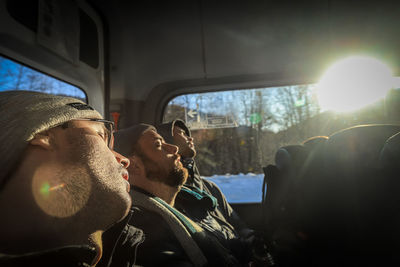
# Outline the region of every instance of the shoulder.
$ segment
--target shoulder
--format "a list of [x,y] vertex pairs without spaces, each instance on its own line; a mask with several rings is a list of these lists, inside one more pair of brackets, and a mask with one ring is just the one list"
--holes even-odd
[[141,208],[140,209],[131,220],[128,224],[143,230],[145,236],[145,240],[140,246],[137,251],[136,264],[143,266],[192,266],[192,265],[182,247],[169,226],[162,217],[162,216],[152,211]]
[[140,208],[135,212],[135,216],[133,216],[129,222],[129,225],[134,227],[137,228],[142,229],[146,236],[146,242],[148,238],[148,237],[154,235],[158,236],[157,235],[160,233],[170,232],[168,225],[162,217],[161,215],[155,212],[148,210],[144,208]]
[[213,196],[217,198],[220,205],[222,204],[224,204],[220,202],[226,202],[225,196],[224,195],[219,187],[213,182],[207,179],[203,178],[201,178],[202,182],[204,186],[209,192]]
[[202,183],[209,188],[214,190],[218,190],[220,193],[221,191],[220,189],[215,182],[209,180],[204,178],[200,178]]
[[172,247],[179,250],[183,250],[177,237],[171,225],[171,222],[167,222],[165,218],[159,214],[153,211],[145,210],[130,221],[129,224],[134,226],[143,230],[145,236],[145,240],[144,245],[154,246],[158,248],[165,247]]

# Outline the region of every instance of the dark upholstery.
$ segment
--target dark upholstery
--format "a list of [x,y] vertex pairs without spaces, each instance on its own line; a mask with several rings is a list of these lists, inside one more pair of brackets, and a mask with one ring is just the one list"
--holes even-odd
[[276,171],[269,178],[266,206],[270,213],[268,223],[273,229],[269,237],[277,244],[275,248],[282,266],[302,265],[315,266],[362,266],[366,265],[385,266],[400,263],[397,251],[400,241],[400,220],[397,215],[400,198],[399,174],[400,164],[400,125],[365,125],[349,128],[335,133],[328,137],[312,138],[299,145],[282,147],[276,154]]
[[364,169],[377,168],[379,165],[379,160],[380,152],[386,141],[389,138],[398,132],[400,132],[400,126],[396,125],[367,125],[363,126],[358,126],[342,130],[331,135],[327,143],[326,153],[327,166],[331,166],[334,168],[340,166],[341,170],[347,172],[358,172]]

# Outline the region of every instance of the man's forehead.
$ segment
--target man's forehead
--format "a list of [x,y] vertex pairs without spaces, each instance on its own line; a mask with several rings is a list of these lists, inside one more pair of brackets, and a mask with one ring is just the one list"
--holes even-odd
[[141,150],[146,151],[148,148],[153,146],[154,142],[154,140],[160,139],[163,140],[163,139],[155,130],[151,129],[144,132],[138,140],[136,144]]
[[176,125],[175,125],[173,130],[175,131],[173,132],[185,132],[185,130],[180,127]]
[[162,136],[157,133],[154,129],[150,129],[152,130],[148,130],[143,133],[141,139],[153,140],[154,139],[160,139],[164,140]]

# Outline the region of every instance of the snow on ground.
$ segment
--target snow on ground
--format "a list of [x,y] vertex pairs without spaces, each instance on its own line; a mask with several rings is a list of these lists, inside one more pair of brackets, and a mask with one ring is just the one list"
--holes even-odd
[[216,183],[222,191],[227,199],[229,203],[242,203],[257,202],[261,202],[262,196],[262,186],[264,174],[257,174],[250,173],[246,174],[242,174],[232,175],[228,174],[224,175],[216,175],[209,177],[202,177],[207,179]]

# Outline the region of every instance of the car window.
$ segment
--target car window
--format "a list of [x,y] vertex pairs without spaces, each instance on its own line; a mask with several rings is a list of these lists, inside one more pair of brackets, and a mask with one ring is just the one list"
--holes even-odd
[[[274,164],[274,157],[277,150],[284,145],[299,144],[311,137],[318,136],[328,136],[338,130],[360,124],[383,123],[399,123],[400,117],[400,88],[397,77],[394,84],[372,103],[367,104],[356,110],[350,111],[333,110],[329,105],[322,105],[320,99],[324,99],[317,84],[307,84],[240,90],[234,90],[208,93],[180,95],[171,100],[165,108],[163,121],[167,122],[178,118],[184,120],[191,130],[197,150],[196,160],[201,176],[217,183],[231,203],[261,202],[261,195],[262,181],[264,176],[262,168],[270,164]],[[345,99],[346,95],[342,93],[336,101],[340,101],[340,96]]]
[[46,74],[33,69],[10,59],[0,56],[0,91],[17,90],[24,90],[41,92],[58,95],[68,96],[80,99],[87,103],[87,97],[85,92],[78,87],[62,81]]

